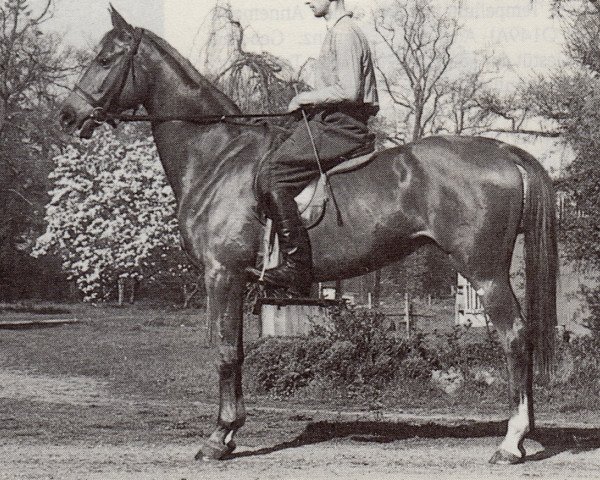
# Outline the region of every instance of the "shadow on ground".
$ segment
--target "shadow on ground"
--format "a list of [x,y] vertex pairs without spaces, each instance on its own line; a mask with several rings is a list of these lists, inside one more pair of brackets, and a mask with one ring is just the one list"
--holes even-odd
[[[352,422],[336,422],[322,421],[308,424],[305,430],[293,440],[256,450],[234,453],[228,458],[236,458],[263,455],[287,449],[324,442],[338,438],[348,438],[355,441],[364,442],[385,443],[417,437],[434,439],[445,438],[460,438],[503,437],[507,427],[507,421],[487,422],[472,422],[452,426],[435,423],[417,425],[401,422],[356,421]],[[567,451],[578,453],[600,448],[600,428],[579,428],[539,427],[528,437],[542,444],[544,450],[526,457],[526,461],[539,461]]]

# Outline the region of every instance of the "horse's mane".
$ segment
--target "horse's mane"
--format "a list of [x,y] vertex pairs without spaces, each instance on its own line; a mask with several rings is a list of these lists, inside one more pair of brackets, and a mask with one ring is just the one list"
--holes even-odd
[[204,88],[209,90],[214,99],[225,109],[225,113],[232,114],[241,113],[241,111],[235,102],[202,75],[198,71],[189,60],[182,55],[165,40],[149,30],[144,29],[144,34],[155,46],[164,59],[175,69],[181,74],[183,80],[192,88]]
[[[178,72],[185,83],[192,88],[206,89],[223,110],[221,113],[228,114],[238,114],[242,113],[240,109],[233,100],[212,83],[198,71],[190,61],[182,55],[172,46],[165,40],[151,31],[144,29],[144,34],[150,41],[165,61]],[[266,124],[269,128],[272,134],[279,134],[283,131],[289,130],[293,122],[293,117],[272,118],[256,119],[245,122],[242,119],[238,124],[257,125],[262,125]]]

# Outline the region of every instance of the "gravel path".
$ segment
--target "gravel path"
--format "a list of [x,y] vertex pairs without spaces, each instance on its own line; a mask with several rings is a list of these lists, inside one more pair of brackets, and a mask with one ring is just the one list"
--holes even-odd
[[[477,418],[465,419],[450,416],[376,415],[366,413],[253,407],[248,424],[238,440],[239,448],[229,460],[211,464],[192,460],[202,438],[213,424],[214,405],[199,403],[187,407],[111,395],[103,383],[88,377],[56,377],[14,370],[0,370],[0,402],[3,406],[0,421],[0,479],[88,479],[92,480],[135,479],[253,479],[268,480],[295,479],[308,480],[338,478],[349,479],[500,479],[523,478],[562,479],[600,479],[600,446],[597,431],[589,428],[579,431],[548,427],[544,438],[555,440],[545,447],[533,440],[527,440],[528,462],[512,467],[491,466],[486,462],[501,439],[496,435],[500,424]],[[587,442],[576,439],[589,430]]]

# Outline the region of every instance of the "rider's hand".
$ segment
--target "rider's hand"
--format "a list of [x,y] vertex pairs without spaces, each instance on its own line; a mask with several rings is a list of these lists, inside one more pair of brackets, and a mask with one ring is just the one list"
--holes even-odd
[[289,105],[288,106],[288,112],[293,112],[300,109],[304,105],[311,103],[304,100],[305,95],[304,92],[293,97]]
[[301,105],[299,104],[297,100],[297,96],[291,100],[291,101],[288,106],[288,112],[293,112],[301,108]]

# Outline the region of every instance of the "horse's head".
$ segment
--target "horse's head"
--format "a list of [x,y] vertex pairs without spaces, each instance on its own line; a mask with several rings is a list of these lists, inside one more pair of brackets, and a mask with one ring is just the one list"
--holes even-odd
[[78,130],[81,138],[90,138],[95,128],[102,123],[107,113],[115,114],[138,106],[144,97],[147,71],[139,62],[137,55],[143,35],[143,30],[130,25],[111,5],[110,11],[113,25],[113,29],[105,35],[99,46],[99,52],[75,86],[72,92],[65,101],[61,110],[59,121],[63,129],[70,134]]

